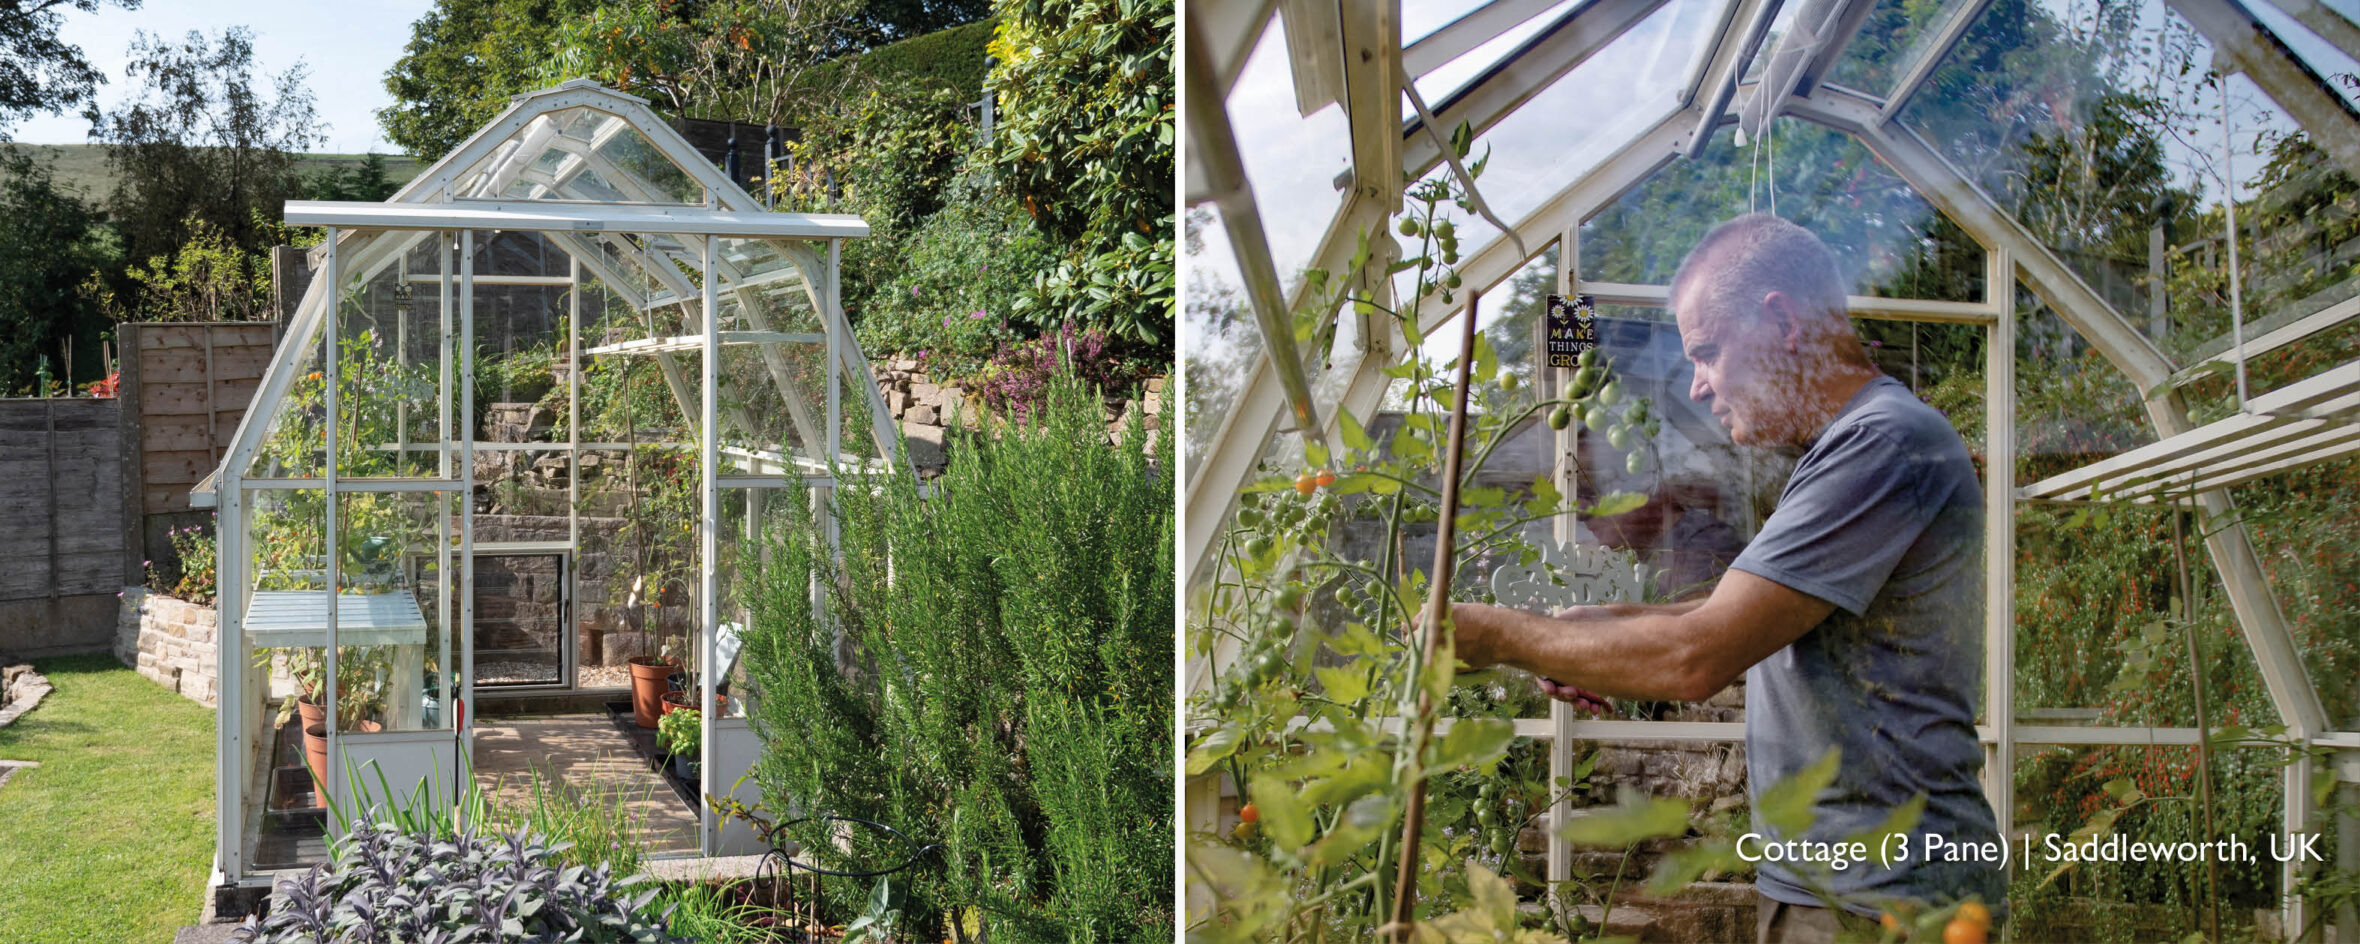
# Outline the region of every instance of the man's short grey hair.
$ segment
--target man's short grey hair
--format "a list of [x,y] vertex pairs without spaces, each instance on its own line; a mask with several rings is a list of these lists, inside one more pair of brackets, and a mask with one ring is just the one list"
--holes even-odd
[[1758,314],[1762,297],[1771,291],[1779,291],[1796,300],[1806,312],[1825,315],[1846,326],[1845,336],[1850,337],[1845,287],[1832,254],[1815,234],[1780,217],[1757,213],[1737,217],[1712,228],[1684,258],[1669,288],[1675,305],[1689,282],[1699,280],[1696,301],[1719,311],[1752,318]]

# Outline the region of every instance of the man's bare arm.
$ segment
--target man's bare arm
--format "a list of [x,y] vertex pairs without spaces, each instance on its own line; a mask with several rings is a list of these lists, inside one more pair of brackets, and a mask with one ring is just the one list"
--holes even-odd
[[1731,570],[1711,595],[1703,600],[1657,606],[1614,604],[1556,618],[1480,604],[1454,605],[1459,659],[1477,667],[1504,664],[1614,697],[1700,701],[1708,698],[1753,665],[1801,637],[1833,611],[1830,604],[1755,575]]

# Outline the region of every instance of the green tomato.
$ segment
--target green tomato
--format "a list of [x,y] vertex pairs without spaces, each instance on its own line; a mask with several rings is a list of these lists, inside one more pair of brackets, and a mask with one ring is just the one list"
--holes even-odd
[[1498,383],[1503,392],[1513,392],[1519,385],[1519,375],[1512,372],[1505,372],[1500,375]]
[[1601,432],[1609,425],[1610,420],[1607,411],[1598,406],[1590,406],[1583,416],[1584,424],[1591,432]]
[[1347,584],[1337,588],[1334,592],[1333,597],[1339,605],[1349,608],[1356,606],[1358,602],[1358,594],[1351,585]]
[[1548,425],[1555,430],[1563,430],[1569,427],[1573,418],[1570,408],[1565,406],[1559,406],[1550,412],[1547,419]]
[[1420,233],[1420,226],[1414,218],[1405,217],[1399,221],[1398,230],[1403,236],[1414,237]]
[[1600,369],[1592,366],[1582,368],[1575,373],[1569,391],[1570,398],[1580,399],[1589,395],[1597,386],[1602,376]]
[[1240,526],[1251,529],[1260,527],[1265,519],[1264,515],[1258,508],[1247,507],[1241,509],[1237,515],[1237,522]]
[[1599,356],[1596,348],[1582,350],[1578,357],[1578,365],[1583,368],[1597,368]]
[[1290,581],[1279,591],[1274,600],[1274,605],[1280,609],[1291,611],[1299,608],[1302,598],[1302,592],[1299,584]]
[[1646,436],[1652,439],[1660,432],[1660,425],[1657,417],[1650,415],[1641,422],[1641,427]]
[[1611,405],[1619,401],[1622,395],[1622,389],[1618,380],[1609,380],[1598,392],[1598,401],[1603,404]]
[[1455,225],[1450,219],[1437,220],[1433,227],[1438,238],[1448,241],[1455,241]]
[[1273,543],[1268,536],[1256,536],[1248,541],[1245,546],[1245,550],[1249,556],[1258,558],[1267,556],[1273,548]]
[[1445,277],[1444,283],[1447,287],[1455,289],[1460,287],[1462,283],[1462,276],[1454,270]]
[[1642,423],[1649,418],[1651,405],[1649,399],[1644,397],[1634,398],[1626,416],[1626,420],[1633,423]]
[[1248,492],[1240,495],[1240,503],[1243,508],[1259,508],[1262,496],[1258,493]]
[[1628,450],[1632,442],[1631,429],[1626,425],[1615,425],[1608,432],[1608,442],[1618,451]]
[[1626,457],[1626,470],[1631,474],[1635,475],[1644,472],[1647,465],[1646,454],[1642,451],[1633,451]]

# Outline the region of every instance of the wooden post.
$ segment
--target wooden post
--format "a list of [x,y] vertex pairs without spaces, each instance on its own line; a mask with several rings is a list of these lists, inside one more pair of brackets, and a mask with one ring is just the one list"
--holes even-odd
[[144,416],[140,408],[139,342],[142,326],[137,323],[124,323],[118,327],[118,452],[122,466],[125,539],[124,583],[137,586],[145,580],[143,561],[154,559],[145,542],[145,515]]

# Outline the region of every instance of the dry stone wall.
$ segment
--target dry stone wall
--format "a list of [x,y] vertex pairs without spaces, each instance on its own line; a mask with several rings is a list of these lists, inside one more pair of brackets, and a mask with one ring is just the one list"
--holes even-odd
[[[946,437],[949,430],[973,423],[986,411],[980,394],[953,383],[939,383],[911,357],[873,363],[871,372],[888,409],[908,441],[912,459],[922,476],[933,477],[947,467]],[[1164,415],[1165,377],[1147,379],[1137,399],[1111,392],[1105,399],[1106,423],[1110,435],[1118,436],[1139,423],[1151,432],[1160,429]]]
[[114,653],[119,660],[146,677],[204,706],[215,707],[218,698],[217,611],[212,605],[200,605],[133,586],[122,591]]

